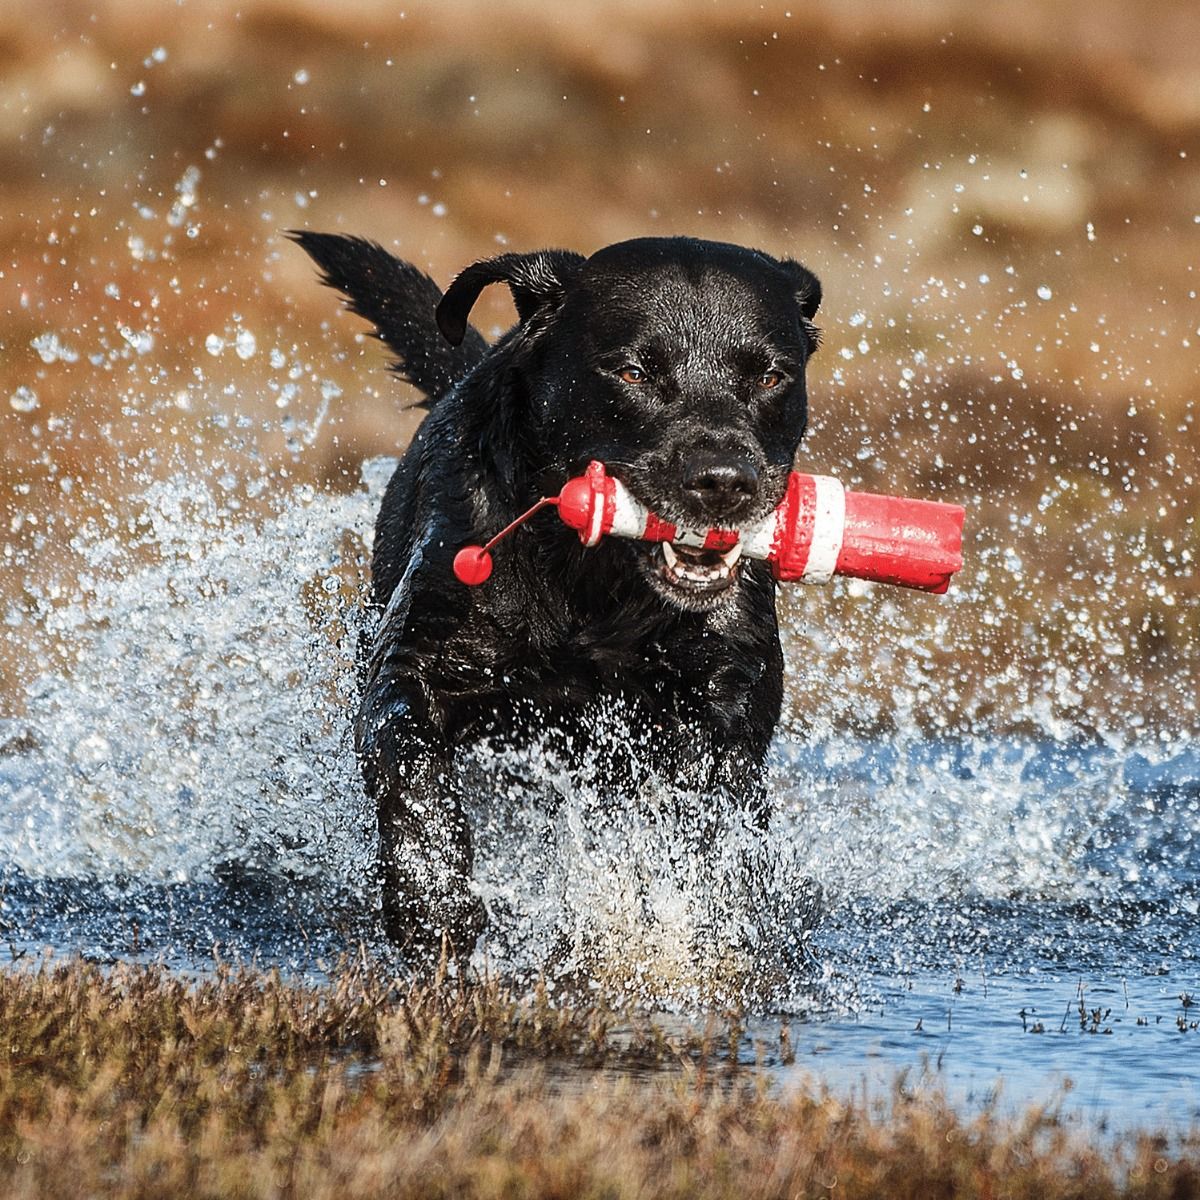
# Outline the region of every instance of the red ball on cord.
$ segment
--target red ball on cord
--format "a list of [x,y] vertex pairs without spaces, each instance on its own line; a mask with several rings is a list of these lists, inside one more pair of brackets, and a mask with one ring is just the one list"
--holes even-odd
[[603,503],[603,494],[596,491],[592,479],[586,476],[579,476],[568,481],[560,492],[558,510],[560,518],[571,528],[581,531],[588,529],[591,523],[593,506],[598,502]]
[[453,562],[453,570],[456,577],[463,583],[469,586],[474,586],[484,583],[491,575],[493,568],[493,560],[490,553],[478,545],[468,545],[460,550],[455,556]]

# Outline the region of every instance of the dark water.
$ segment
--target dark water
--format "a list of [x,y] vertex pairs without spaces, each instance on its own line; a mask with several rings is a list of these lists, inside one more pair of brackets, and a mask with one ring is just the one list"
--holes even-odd
[[[1149,733],[1083,739],[1058,723],[1024,738],[979,735],[933,741],[913,726],[875,740],[848,737],[831,721],[779,741],[772,773],[777,813],[765,838],[728,813],[722,837],[698,848],[678,808],[648,795],[619,809],[605,793],[603,761],[581,785],[536,756],[488,775],[506,782],[479,790],[477,884],[494,920],[476,961],[515,979],[567,976],[679,1020],[715,1005],[749,1012],[746,1058],[763,1057],[784,1088],[809,1075],[835,1089],[887,1090],[899,1068],[911,1086],[931,1081],[968,1109],[999,1093],[1001,1106],[1054,1100],[1076,1119],[1112,1129],[1142,1124],[1187,1127],[1200,1116],[1200,963],[1200,872],[1195,833],[1200,815],[1200,751],[1184,739]],[[156,554],[126,561],[102,540],[76,547],[94,572],[85,591],[36,614],[41,629],[67,636],[78,650],[71,670],[51,669],[29,690],[21,717],[0,722],[0,948],[22,963],[44,950],[208,969],[219,955],[321,978],[343,952],[387,954],[378,942],[371,814],[360,789],[349,740],[355,599],[346,568],[366,543],[384,463],[352,497],[298,493],[271,522],[239,525],[221,514],[204,488],[179,483],[149,495],[141,525]],[[816,922],[807,899],[819,888],[824,910]]]

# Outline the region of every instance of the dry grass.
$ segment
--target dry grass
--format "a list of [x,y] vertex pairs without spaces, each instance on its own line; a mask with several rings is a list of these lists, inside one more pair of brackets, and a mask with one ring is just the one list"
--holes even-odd
[[1051,1107],[1006,1120],[992,1110],[964,1118],[936,1095],[910,1093],[902,1084],[877,1103],[848,1103],[807,1088],[779,1096],[761,1071],[722,1065],[729,1029],[669,1038],[649,1022],[593,1006],[551,1006],[544,994],[519,1000],[497,985],[391,984],[364,970],[343,971],[328,988],[286,984],[277,976],[221,970],[215,978],[189,982],[158,969],[120,966],[108,972],[77,962],[0,976],[0,1195],[7,1197],[396,1197],[850,1197],[1185,1197],[1200,1194],[1200,1169],[1191,1150],[1145,1134],[1103,1151],[1064,1127]]

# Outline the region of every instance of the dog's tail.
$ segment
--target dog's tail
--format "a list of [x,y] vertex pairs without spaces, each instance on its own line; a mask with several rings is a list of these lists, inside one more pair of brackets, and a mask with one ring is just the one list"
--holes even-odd
[[433,314],[443,293],[434,281],[416,267],[397,258],[373,241],[358,237],[293,230],[287,235],[301,246],[322,270],[322,281],[345,295],[348,309],[373,323],[376,335],[398,356],[391,368],[425,395],[422,405],[428,406],[465,375],[483,356],[488,346],[477,330],[469,327],[461,344],[453,347],[440,332]]

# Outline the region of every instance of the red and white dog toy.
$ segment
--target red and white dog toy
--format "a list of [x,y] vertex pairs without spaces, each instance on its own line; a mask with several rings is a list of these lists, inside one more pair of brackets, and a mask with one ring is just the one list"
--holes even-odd
[[545,497],[483,546],[466,546],[456,555],[452,568],[460,581],[473,586],[486,582],[492,571],[491,547],[543,507],[556,506],[562,521],[577,531],[584,546],[595,546],[605,534],[725,552],[741,544],[741,554],[771,563],[776,580],[826,584],[834,574],[893,584],[939,594],[947,591],[950,577],[962,567],[961,542],[964,509],[959,505],[847,491],[836,478],[791,472],[784,498],[770,515],[742,529],[691,530],[660,519],[637,500],[619,480],[607,474],[603,463],[592,461],[583,476],[569,480],[557,497]]

